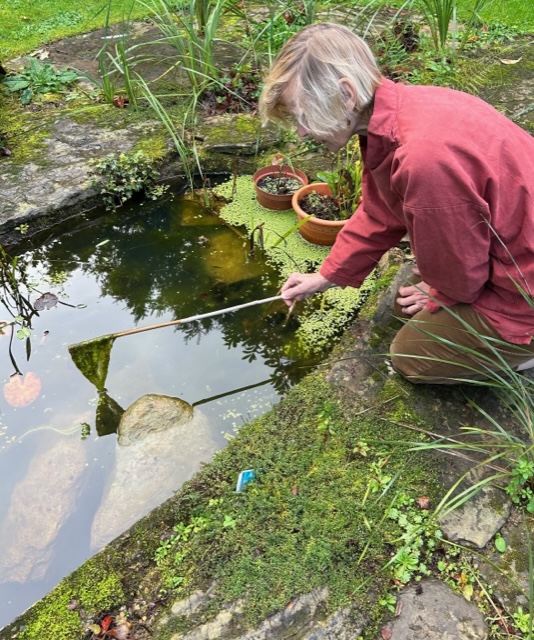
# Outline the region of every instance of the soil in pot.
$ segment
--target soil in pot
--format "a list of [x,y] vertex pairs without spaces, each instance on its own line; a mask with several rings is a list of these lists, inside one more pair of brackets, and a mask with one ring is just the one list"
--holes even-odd
[[267,175],[259,180],[257,184],[258,188],[270,194],[281,195],[287,195],[295,193],[302,185],[302,181],[293,177],[282,175]]
[[317,218],[330,221],[341,221],[339,205],[336,199],[329,195],[320,194],[316,192],[311,192],[303,197],[299,203],[302,210],[308,215],[312,215]]

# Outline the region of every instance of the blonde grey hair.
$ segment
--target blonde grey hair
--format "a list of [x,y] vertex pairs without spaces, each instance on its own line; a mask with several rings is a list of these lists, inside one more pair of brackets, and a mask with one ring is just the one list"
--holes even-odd
[[372,53],[366,42],[345,26],[332,23],[320,23],[306,27],[287,41],[272,66],[266,79],[259,103],[260,115],[264,123],[268,121],[288,122],[288,106],[283,95],[291,92],[291,111],[301,125],[315,136],[328,135],[346,126],[345,121],[353,111],[347,107],[339,80],[347,77],[356,87],[357,101],[354,110],[359,113],[365,112],[371,106],[374,95],[382,77]]

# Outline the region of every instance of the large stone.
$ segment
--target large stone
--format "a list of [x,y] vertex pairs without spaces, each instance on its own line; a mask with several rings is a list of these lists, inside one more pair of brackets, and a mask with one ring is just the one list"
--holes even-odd
[[7,513],[0,529],[0,583],[14,582],[23,583],[43,578],[53,555],[56,536],[70,514],[75,510],[82,485],[86,458],[86,447],[77,435],[69,437],[63,436],[52,439],[45,450],[40,452],[32,459],[27,474],[15,487]]
[[502,490],[491,487],[484,487],[479,493],[460,507],[440,518],[439,523],[441,528],[448,539],[454,542],[472,545],[479,548],[483,548],[503,526],[510,515],[511,503]]
[[205,463],[209,461],[218,448],[207,418],[196,409],[192,414],[190,405],[179,399],[151,394],[140,399],[126,411],[121,422],[119,441],[128,446],[117,446],[114,470],[110,475],[101,504],[94,518],[91,531],[91,547],[98,550],[128,528],[144,515],[168,498]]
[[156,394],[146,394],[136,401],[123,413],[118,429],[118,444],[124,446],[128,446],[153,434],[186,424],[193,418],[193,407],[188,403],[178,398]]
[[[420,586],[413,586],[402,591],[399,597],[401,614],[390,624],[392,640],[484,640],[487,636],[487,629],[482,615],[476,605],[470,603],[461,596],[456,594],[446,585],[436,580],[423,580]],[[420,587],[423,591],[418,595]]]

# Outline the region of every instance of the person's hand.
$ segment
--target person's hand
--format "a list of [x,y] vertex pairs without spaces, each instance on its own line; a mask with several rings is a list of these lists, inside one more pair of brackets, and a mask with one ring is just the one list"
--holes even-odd
[[323,292],[335,285],[317,272],[309,274],[297,273],[292,273],[284,284],[281,289],[281,293],[286,304],[290,307],[296,302],[309,297],[318,292]]
[[[424,308],[429,298],[430,285],[422,281],[415,285],[411,285],[399,288],[399,293],[400,297],[395,300],[401,307],[404,314],[409,315],[414,315]],[[418,269],[413,270],[416,275],[420,275]]]

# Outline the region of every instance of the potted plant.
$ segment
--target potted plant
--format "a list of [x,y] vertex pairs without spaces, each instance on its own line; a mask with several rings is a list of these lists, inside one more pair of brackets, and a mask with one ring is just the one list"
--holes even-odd
[[299,189],[292,198],[292,206],[300,220],[308,220],[298,229],[302,236],[311,243],[327,246],[333,245],[338,234],[357,207],[361,200],[361,188],[363,168],[358,141],[337,154],[334,168],[330,171],[318,172],[317,176],[322,182],[309,184]]
[[274,157],[272,165],[261,168],[253,174],[253,179],[256,190],[257,199],[260,205],[268,209],[280,211],[291,209],[293,194],[301,187],[308,184],[308,178],[303,172],[293,167],[289,159],[285,156],[278,155]]

